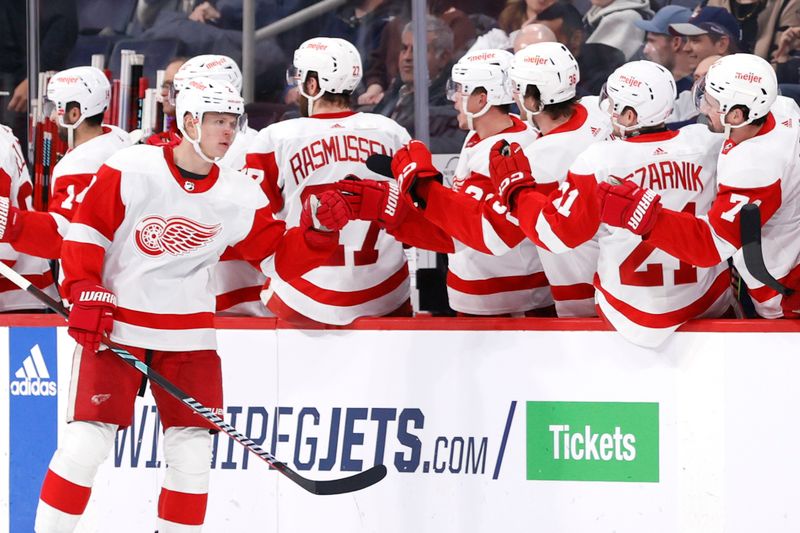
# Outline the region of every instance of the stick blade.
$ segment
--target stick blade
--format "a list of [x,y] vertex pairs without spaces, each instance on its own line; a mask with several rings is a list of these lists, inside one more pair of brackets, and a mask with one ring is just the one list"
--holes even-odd
[[381,481],[387,474],[387,470],[385,466],[381,464],[349,477],[339,479],[316,481],[305,478],[293,471],[289,470],[284,473],[293,481],[309,492],[316,495],[332,495],[349,493],[365,489]]

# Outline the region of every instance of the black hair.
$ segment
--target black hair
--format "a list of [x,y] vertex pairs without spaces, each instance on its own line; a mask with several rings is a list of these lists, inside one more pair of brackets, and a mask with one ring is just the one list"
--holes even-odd
[[[735,105],[731,107],[730,111],[737,109],[741,110],[743,114],[745,120],[749,118],[749,108],[743,105]],[[766,123],[767,115],[763,116],[753,120],[750,124],[758,126],[761,126]]]
[[[84,118],[83,122],[93,126],[97,127],[101,126],[104,117],[105,109],[104,111],[98,114],[92,116],[88,116]],[[80,105],[77,101],[67,102],[66,109],[66,113],[69,113],[72,109],[76,108],[80,109]]]
[[[345,107],[349,108],[352,107],[352,101],[353,91],[344,91],[341,93],[330,93],[326,92],[321,96],[319,100],[326,102],[338,107]],[[317,72],[313,71],[309,71],[306,77],[306,82],[312,78],[317,81],[319,87],[319,81]]]
[[583,20],[581,15],[577,8],[570,3],[563,1],[557,1],[537,15],[537,22],[563,19],[563,29],[566,34],[570,36],[576,31],[584,29]]
[[[503,104],[499,105],[492,106],[497,108],[505,114],[509,114],[511,111],[511,104]],[[478,87],[473,90],[472,94],[488,94],[488,92],[484,87]]]
[[[556,120],[562,118],[569,118],[573,113],[579,99],[575,96],[562,102],[544,105],[543,110],[551,119]],[[525,94],[525,98],[531,97],[540,102],[541,95],[539,89],[534,85],[528,85]]]

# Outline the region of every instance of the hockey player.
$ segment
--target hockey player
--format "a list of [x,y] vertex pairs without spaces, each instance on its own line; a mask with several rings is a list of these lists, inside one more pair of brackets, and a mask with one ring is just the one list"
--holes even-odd
[[777,83],[773,68],[764,60],[751,54],[736,54],[721,58],[711,66],[697,95],[701,113],[708,116],[711,130],[724,133],[725,139],[717,161],[717,194],[706,216],[683,212],[665,200],[651,181],[627,183],[617,186],[603,185],[604,199],[602,210],[603,221],[643,236],[648,246],[659,248],[689,264],[705,267],[715,265],[730,257],[746,284],[758,314],[766,318],[798,318],[800,306],[797,296],[785,298],[753,277],[744,263],[740,237],[740,210],[746,203],[760,204],[763,255],[768,270],[785,285],[792,288],[800,287],[800,240],[796,237],[800,220],[800,176],[797,165],[800,136],[800,119],[794,106],[776,105]]
[[[47,260],[19,253],[9,243],[15,235],[19,234],[21,227],[9,219],[18,219],[20,213],[27,213],[32,207],[32,186],[27,167],[18,141],[10,128],[0,125],[0,260],[12,266],[35,286],[45,291],[50,297],[56,297],[57,292]],[[0,279],[0,312],[42,309],[43,305],[28,294],[5,279]]]
[[[209,408],[222,409],[222,386],[214,325],[214,295],[209,286],[211,271],[226,248],[232,246],[246,259],[278,272],[282,279],[290,280],[326,260],[338,245],[338,230],[347,220],[334,218],[344,200],[330,191],[308,200],[297,227],[286,232],[285,224],[272,218],[260,188],[246,175],[212,164],[228,150],[241,123],[243,100],[230,84],[199,77],[182,90],[176,102],[183,138],[177,147],[134,146],[114,154],[99,171],[74,218],[63,246],[64,292],[70,295],[69,333],[79,342],[74,357],[67,426],[43,483],[35,528],[36,533],[73,531],[89,499],[95,473],[113,446],[116,431],[130,423],[136,393],[143,379],[109,351],[98,349],[105,333]],[[199,531],[205,517],[212,441],[209,425],[158,386],[152,387],[164,432],[164,455],[168,466],[158,505],[158,529],[161,533]]]
[[[699,124],[676,131],[667,131],[664,124],[671,112],[675,96],[675,82],[669,71],[650,61],[635,61],[622,66],[609,77],[601,106],[608,108],[618,139],[595,143],[578,156],[570,168],[567,181],[546,201],[536,191],[538,184],[527,168],[527,160],[519,157],[520,150],[512,146],[510,156],[504,157],[497,147],[493,156],[500,196],[530,237],[554,252],[574,248],[592,237],[599,223],[595,183],[614,180],[629,184],[647,184],[657,188],[664,201],[675,210],[703,214],[709,209],[715,193],[715,154],[723,140]],[[638,236],[621,229],[600,227],[597,275],[595,282],[597,303],[603,314],[620,333],[633,342],[648,347],[657,347],[684,322],[697,316],[720,316],[731,307],[729,271],[726,264],[720,261],[700,270],[654,248]]]
[[[217,312],[223,314],[263,317],[271,315],[260,301],[260,291],[267,279],[261,271],[235,255],[234,251],[228,251],[223,256],[214,273],[217,295]],[[183,64],[174,77],[173,91],[171,97],[174,101],[175,94],[184,88],[188,82],[199,77],[203,77],[230,82],[240,93],[242,88],[242,77],[240,69],[234,60],[225,55],[200,55],[190,59]],[[254,129],[247,126],[244,131],[236,136],[229,150],[216,164],[240,171],[245,165],[245,156],[257,133]]]
[[8,240],[17,251],[40,257],[55,259],[60,257],[61,243],[69,224],[101,165],[112,155],[131,144],[128,134],[119,128],[102,124],[102,119],[110,98],[110,85],[104,73],[94,67],[77,67],[59,72],[48,81],[45,113],[53,115],[59,126],[59,134],[68,142],[69,150],[53,168],[47,213],[21,210],[16,216],[9,217]]
[[[373,153],[392,154],[410,139],[407,132],[390,119],[376,114],[354,112],[350,105],[352,92],[359,84],[362,74],[361,58],[353,45],[338,38],[313,38],[303,43],[295,53],[291,76],[299,84],[301,118],[275,123],[260,131],[247,156],[247,172],[263,189],[277,218],[284,220],[289,228],[298,225],[302,203],[308,196],[334,187],[335,182],[350,174],[362,177],[371,177],[364,161]],[[308,325],[315,323],[345,325],[360,317],[411,313],[409,275],[402,245],[376,222],[354,221],[341,232],[340,246],[327,263],[294,280],[288,280],[278,272],[271,278],[262,298],[268,308],[281,318]]]
[[[600,113],[595,103],[585,106],[575,99],[576,85],[579,79],[578,64],[566,47],[558,43],[536,43],[516,53],[508,70],[518,104],[532,119],[541,136],[525,146],[525,154],[530,160],[537,183],[537,191],[543,199],[563,181],[575,156],[592,143],[605,138],[611,132],[608,117]],[[461,157],[478,154],[466,168],[476,167],[471,176],[473,183],[483,187],[483,197],[478,205],[428,179],[439,174],[423,162],[430,157],[420,145],[409,145],[408,150],[399,152],[393,164],[396,174],[403,179],[403,187],[426,202],[425,214],[468,246],[483,252],[501,255],[522,245],[526,257],[533,243],[520,244],[526,237],[515,221],[507,216],[507,209],[498,202],[494,185],[490,182],[489,148],[499,140],[519,143],[513,134],[501,133],[489,140],[478,132],[472,138],[482,138],[480,151],[466,148]],[[557,256],[542,247],[538,252],[550,285],[559,316],[591,316],[595,314],[592,280],[596,267],[596,245],[588,243],[579,249]],[[482,254],[471,253],[488,268],[495,263]],[[415,172],[403,172],[410,159],[416,164]],[[476,124],[483,119],[474,118]]]

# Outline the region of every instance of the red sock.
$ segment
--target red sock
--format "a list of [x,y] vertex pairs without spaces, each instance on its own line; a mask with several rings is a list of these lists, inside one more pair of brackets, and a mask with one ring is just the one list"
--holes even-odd
[[159,499],[158,510],[158,517],[164,520],[175,523],[187,525],[203,525],[208,496],[207,493],[201,494],[193,494],[174,491],[164,488],[162,488]]
[[71,482],[65,479],[48,469],[42,488],[40,499],[52,507],[66,513],[74,515],[79,515],[83,514],[91,494],[91,488],[82,486]]

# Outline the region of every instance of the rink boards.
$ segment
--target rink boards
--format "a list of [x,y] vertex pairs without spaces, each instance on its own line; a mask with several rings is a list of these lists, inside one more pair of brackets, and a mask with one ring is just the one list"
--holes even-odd
[[[273,321],[226,321],[224,325],[256,329],[221,329],[218,340],[225,380],[226,420],[307,477],[323,479],[346,476],[378,463],[388,465],[388,478],[371,488],[355,494],[321,497],[306,493],[224,436],[216,439],[206,531],[313,532],[531,532],[707,532],[800,531],[800,516],[794,494],[800,474],[796,406],[800,405],[800,360],[795,323],[744,323],[732,331],[720,331],[715,322],[701,322],[678,334],[659,352],[635,348],[595,321],[561,323],[520,321],[495,324],[508,330],[496,331],[488,321],[375,321],[355,330],[309,331],[276,328]],[[1,327],[0,342],[4,362],[0,375],[10,385],[0,400],[0,506],[5,514],[0,531],[31,532],[38,489],[65,413],[73,343],[62,327]],[[119,434],[114,450],[99,475],[80,532],[152,532],[162,469],[157,414],[149,393],[137,403],[133,426]]]

